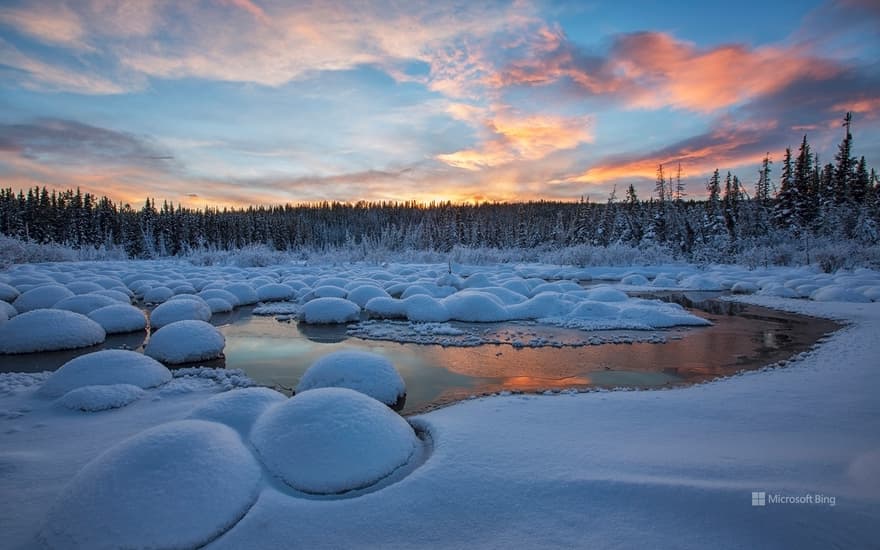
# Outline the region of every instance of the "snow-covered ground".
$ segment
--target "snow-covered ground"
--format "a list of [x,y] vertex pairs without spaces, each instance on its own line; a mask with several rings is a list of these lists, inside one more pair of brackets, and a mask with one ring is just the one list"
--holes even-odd
[[[809,269],[756,272],[722,267],[707,270],[678,266],[638,270],[582,270],[575,274],[610,280],[625,278],[634,289],[659,278],[680,288],[730,288],[739,283],[754,285],[756,293],[731,299],[845,321],[847,326],[782,368],[766,369],[684,389],[499,396],[475,399],[409,419],[429,445],[377,486],[342,495],[319,497],[301,493],[270,473],[292,467],[277,461],[295,448],[274,452],[269,469],[264,461],[255,479],[252,459],[261,459],[247,428],[241,428],[241,399],[200,412],[209,397],[249,383],[234,371],[178,370],[173,380],[152,388],[116,388],[137,396],[125,407],[93,412],[74,410],[38,392],[47,375],[0,374],[0,532],[4,548],[33,548],[44,544],[93,548],[129,540],[133,532],[143,547],[210,542],[209,548],[280,547],[480,547],[875,548],[880,520],[880,373],[876,367],[880,334],[880,304],[869,301],[879,278],[871,271],[825,275]],[[288,414],[276,408],[294,400],[262,399],[247,425],[267,426]],[[323,444],[339,470],[360,460],[343,440]],[[136,469],[127,468],[134,452],[168,442],[170,451]],[[515,274],[523,282],[538,275],[548,282],[566,268],[523,266]],[[187,468],[205,468],[204,448],[213,449],[220,462],[184,483]],[[159,484],[150,494],[111,491],[112,487],[144,487],[144,478]],[[88,511],[112,509],[115,522],[88,521]],[[461,273],[463,280],[480,273],[496,279],[509,268]],[[234,417],[234,434],[216,422]],[[235,287],[237,297],[252,299],[247,287]],[[158,463],[169,476],[155,476],[150,468]],[[193,521],[170,524],[163,518],[179,516]],[[224,477],[214,488],[205,472]],[[226,503],[215,503],[219,489],[230,496]],[[784,288],[815,300],[792,299]],[[197,511],[221,505],[215,516]],[[347,420],[335,419],[344,434]],[[309,424],[323,418],[307,415]]]

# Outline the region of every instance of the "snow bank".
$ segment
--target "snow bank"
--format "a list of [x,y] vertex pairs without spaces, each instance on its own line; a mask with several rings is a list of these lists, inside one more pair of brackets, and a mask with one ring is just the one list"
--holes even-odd
[[285,395],[269,388],[261,387],[251,387],[224,392],[214,396],[198,406],[190,413],[190,418],[219,422],[235,429],[243,435],[247,435],[256,420],[270,407],[288,399]]
[[361,393],[345,388],[322,388],[304,392],[269,410],[259,418],[252,431],[251,440],[268,470],[293,488],[309,493],[326,494],[340,493],[369,486],[384,478],[406,463],[416,450],[417,439],[411,426],[402,418],[383,404]]
[[16,316],[0,325],[0,354],[28,353],[80,348],[99,344],[105,340],[106,334],[103,328],[96,322],[80,314],[64,310],[46,309],[36,309]]
[[152,328],[160,328],[175,322],[185,320],[190,320],[209,321],[212,315],[211,308],[199,297],[198,301],[186,299],[170,300],[156,307],[150,314],[150,324]]
[[71,390],[58,399],[59,404],[69,409],[87,412],[95,412],[124,407],[141,398],[146,393],[140,387],[128,384],[114,384],[110,385],[104,385],[86,386]]
[[74,296],[74,293],[62,285],[52,284],[47,284],[28,290],[17,297],[12,304],[19,313],[23,313],[34,310],[51,308],[58,302],[66,298]]
[[220,424],[195,420],[184,420],[160,425],[123,441],[97,457],[78,473],[62,492],[48,513],[41,537],[50,548],[116,549],[121,548],[191,548],[200,547],[215,539],[242,518],[257,498],[261,473],[259,466],[236,432]]
[[389,360],[380,354],[358,351],[337,351],[323,356],[313,363],[303,375],[296,388],[297,393],[319,388],[334,387],[348,388],[369,396],[390,406],[397,404],[406,394],[404,381]]
[[342,298],[330,297],[324,298],[317,298],[308,302],[303,306],[300,317],[301,321],[310,324],[329,324],[344,323],[358,320],[360,315],[360,308],[356,303]]
[[154,359],[132,351],[122,350],[104,350],[76,357],[51,374],[39,391],[42,395],[56,397],[64,394],[74,389],[86,386],[124,384],[145,388],[158,386],[171,380],[172,376],[170,371]]
[[168,364],[177,364],[214,359],[222,356],[225,339],[218,329],[205,321],[195,320],[182,320],[167,325],[153,333],[144,351],[146,355]]
[[118,303],[113,305],[109,305],[95,310],[89,313],[88,317],[102,326],[107,334],[114,334],[131,332],[145,330],[147,321],[146,316],[143,311],[136,307],[129,304]]

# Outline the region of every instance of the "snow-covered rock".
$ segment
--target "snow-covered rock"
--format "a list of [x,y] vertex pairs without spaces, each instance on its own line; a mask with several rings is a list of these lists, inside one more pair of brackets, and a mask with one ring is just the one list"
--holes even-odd
[[190,418],[213,421],[228,425],[243,434],[247,435],[257,418],[271,406],[287,400],[285,395],[269,388],[261,387],[251,387],[232,390],[213,396],[195,408],[190,414]]
[[855,290],[842,285],[830,285],[819,289],[810,294],[810,299],[814,301],[825,302],[829,302],[836,301],[843,302],[866,303],[872,300],[863,294]]
[[271,283],[260,286],[256,290],[259,300],[260,301],[282,301],[289,300],[294,295],[295,291],[290,287],[284,284],[276,283]]
[[103,385],[85,386],[71,390],[58,399],[58,403],[69,409],[87,412],[94,412],[120,408],[124,407],[139,399],[145,395],[144,390],[137,386],[128,384],[114,384],[110,385]]
[[0,301],[0,311],[4,312],[7,319],[10,319],[14,317],[18,314],[17,310],[9,303],[5,301]]
[[756,293],[759,289],[755,283],[748,281],[738,281],[730,288],[731,292],[735,294],[752,294]]
[[422,322],[444,322],[449,320],[451,316],[444,303],[427,294],[415,294],[404,299],[402,302],[406,312],[406,318],[411,321]]
[[71,311],[85,315],[97,309],[118,303],[117,301],[105,296],[93,294],[81,294],[60,300],[52,308]]
[[218,329],[205,321],[195,320],[182,320],[167,325],[153,333],[144,351],[145,354],[167,364],[177,364],[214,359],[222,356],[225,339]]
[[252,431],[251,440],[268,470],[293,488],[309,493],[327,494],[340,493],[369,486],[381,480],[406,463],[416,450],[417,439],[411,426],[402,418],[386,406],[372,398],[348,388],[322,388],[304,392],[269,410],[259,418]]
[[212,315],[211,309],[200,297],[198,301],[192,300],[170,300],[156,307],[150,314],[150,324],[152,328],[160,328],[175,322],[185,320],[190,320],[209,321]]
[[115,350],[103,350],[74,358],[52,373],[38,392],[44,396],[57,397],[77,388],[88,386],[123,384],[136,386],[140,388],[149,388],[159,386],[171,380],[172,374],[168,369],[154,359],[133,351]]
[[217,288],[208,289],[202,290],[198,295],[207,301],[213,298],[218,298],[229,302],[233,307],[237,307],[241,305],[237,296],[225,290]]
[[116,303],[95,310],[89,313],[88,317],[102,326],[107,334],[114,334],[138,331],[145,329],[147,321],[146,316],[143,311],[136,307],[129,304]]
[[51,308],[58,302],[66,298],[74,296],[74,293],[62,285],[54,284],[48,284],[33,288],[23,293],[16,298],[12,304],[19,313],[23,313],[39,309],[46,309]]
[[104,287],[94,282],[88,281],[74,281],[64,285],[75,294],[80,295],[102,290],[104,289]]
[[312,292],[312,296],[315,298],[344,298],[348,293],[343,287],[332,285],[323,285],[315,288]]
[[401,300],[389,297],[378,297],[369,300],[365,306],[365,310],[370,317],[374,317],[388,319],[407,318],[407,308],[405,303]]
[[1,281],[0,282],[0,301],[13,302],[21,293],[14,287]]
[[628,300],[626,293],[608,286],[596,286],[598,287],[591,288],[587,290],[587,296],[590,300],[602,302],[624,302]]
[[239,521],[256,500],[259,493],[260,467],[235,431],[221,424],[196,420],[183,420],[160,425],[120,442],[87,464],[64,489],[48,513],[41,537],[51,548],[86,548],[95,550],[125,548],[197,548],[212,541]]
[[390,298],[390,295],[383,289],[373,285],[364,285],[355,288],[349,291],[346,297],[349,300],[355,303],[362,308],[366,306],[367,302],[374,298],[381,297]]
[[104,296],[112,299],[120,303],[127,304],[131,304],[131,294],[124,292],[121,289],[115,288],[113,289],[108,289],[96,291],[89,294],[95,295]]
[[313,363],[303,375],[296,388],[297,393],[319,388],[332,387],[348,388],[365,394],[390,406],[397,404],[406,394],[405,385],[401,376],[388,359],[379,354],[359,351],[337,351],[323,356]]
[[99,324],[85,316],[71,311],[50,309],[37,309],[20,314],[0,325],[0,354],[28,353],[80,348],[95,345],[104,341],[106,337],[105,331]]
[[621,283],[625,285],[634,286],[647,286],[649,283],[648,279],[644,276],[640,274],[633,274],[625,276],[621,279]]
[[247,283],[232,283],[223,289],[235,296],[239,305],[249,305],[257,303],[259,300],[257,293],[253,286]]
[[234,308],[233,304],[228,301],[221,298],[208,298],[206,302],[212,313],[227,313],[233,311]]
[[356,303],[342,298],[328,297],[324,298],[317,298],[308,302],[303,306],[300,317],[302,321],[308,324],[329,324],[344,323],[358,320],[360,315],[360,308]]
[[156,304],[162,303],[174,296],[174,292],[170,288],[163,286],[151,288],[144,293],[143,300],[145,303]]
[[450,315],[449,319],[472,322],[493,322],[511,319],[510,313],[497,297],[491,294],[479,291],[465,290],[444,298],[443,302]]

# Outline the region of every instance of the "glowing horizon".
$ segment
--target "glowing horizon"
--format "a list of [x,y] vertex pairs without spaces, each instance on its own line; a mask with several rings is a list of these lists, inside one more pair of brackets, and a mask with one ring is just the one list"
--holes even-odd
[[841,136],[840,120],[846,111],[855,112],[855,154],[880,165],[879,7],[869,0],[745,3],[729,8],[672,1],[662,6],[530,0],[401,4],[370,1],[341,7],[321,2],[284,2],[272,0],[210,0],[181,4],[152,1],[51,0],[6,2],[0,15],[0,187],[76,188],[136,206],[148,197],[193,207],[388,201],[479,203],[539,200],[604,200],[616,185],[619,195],[632,183],[642,198],[650,196],[657,165],[682,166],[689,197],[701,198],[705,180],[714,168],[735,173],[750,187],[766,152],[777,161],[806,134],[823,163],[831,160]]

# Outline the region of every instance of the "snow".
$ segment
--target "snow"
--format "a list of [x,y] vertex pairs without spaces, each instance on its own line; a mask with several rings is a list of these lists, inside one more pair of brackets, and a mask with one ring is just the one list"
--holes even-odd
[[407,318],[407,309],[405,303],[401,300],[389,297],[378,297],[369,300],[365,307],[366,312],[372,317],[384,318],[386,319]]
[[0,301],[12,302],[19,296],[20,292],[14,287],[1,281],[0,282]]
[[221,298],[209,298],[205,300],[212,314],[219,313],[227,313],[233,311],[234,307],[230,302]]
[[257,498],[261,473],[253,456],[233,430],[220,424],[195,420],[183,420],[158,426],[119,443],[86,465],[64,489],[48,513],[41,537],[50,547],[101,549],[130,548],[190,548],[202,546],[213,540],[241,519]]
[[809,295],[811,300],[823,302],[832,301],[862,303],[870,302],[872,300],[854,289],[841,285],[832,285],[817,289]]
[[146,326],[147,320],[146,316],[143,311],[136,307],[128,304],[116,303],[95,310],[89,313],[88,317],[102,326],[107,334],[112,334],[125,333],[144,330]]
[[87,412],[94,412],[122,408],[143,397],[145,393],[140,387],[128,384],[84,386],[70,391],[58,399],[59,404],[69,409]]
[[170,288],[163,286],[151,288],[144,293],[143,300],[146,303],[163,303],[172,297],[175,293]]
[[317,287],[312,291],[312,295],[316,298],[343,298],[347,295],[347,291],[339,286],[331,285],[323,285]]
[[284,284],[275,283],[271,283],[260,286],[256,291],[259,301],[282,301],[290,299],[294,294],[295,291],[290,287]]
[[259,387],[249,387],[221,393],[212,397],[195,408],[190,414],[190,418],[205,420],[222,423],[238,431],[242,436],[247,436],[256,420],[269,408],[288,399],[285,395],[269,388]]
[[356,303],[342,298],[332,297],[325,297],[323,298],[317,298],[308,302],[302,307],[301,314],[301,321],[308,324],[331,324],[344,323],[359,320],[360,308]]
[[105,296],[90,294],[82,294],[63,299],[52,306],[55,309],[59,309],[71,311],[85,315],[97,309],[118,303],[117,301]]
[[239,307],[241,304],[237,296],[223,289],[215,288],[217,289],[210,289],[202,290],[198,295],[207,301],[213,298],[221,299],[226,301],[233,305],[233,307]]
[[102,290],[105,288],[95,282],[83,280],[84,281],[75,281],[67,283],[65,286],[75,294],[80,295]]
[[115,289],[109,289],[97,291],[90,293],[94,295],[104,296],[112,299],[120,303],[127,304],[131,304],[131,296],[127,293],[119,289],[113,288]]
[[293,488],[307,493],[322,494],[341,493],[373,485],[405,464],[416,451],[417,439],[412,428],[405,420],[381,403],[361,393],[345,388],[320,388],[298,394],[287,401],[270,409],[257,420],[250,438],[262,462],[271,473]]
[[[446,306],[445,302],[442,302],[427,294],[414,294],[400,301],[406,317],[409,321],[430,322],[443,322],[451,319],[451,314]],[[392,307],[387,309],[393,314],[396,308]],[[377,313],[373,309],[372,313]]]
[[99,344],[105,340],[106,334],[99,324],[80,314],[64,310],[48,309],[36,309],[16,316],[0,325],[0,354],[13,354],[81,348]]
[[175,322],[185,320],[190,320],[209,321],[212,315],[211,308],[199,297],[198,301],[185,299],[179,300],[172,299],[156,307],[150,314],[150,324],[152,328],[160,328]]
[[[495,322],[510,319],[511,315],[497,297],[489,293],[470,290],[464,290],[444,299],[444,304],[449,312],[451,319],[473,322]],[[438,322],[446,319],[437,319]]]
[[238,302],[238,305],[249,305],[257,303],[259,300],[256,290],[249,283],[232,283],[223,289],[235,296]]
[[0,311],[4,312],[7,318],[12,318],[18,314],[17,310],[9,303],[4,301],[0,301]]
[[371,285],[363,285],[349,291],[346,297],[349,300],[355,303],[363,309],[369,301],[374,298],[383,297],[389,298],[390,296],[384,289]]
[[318,388],[339,387],[351,389],[369,396],[389,406],[395,406],[406,394],[405,384],[400,375],[389,360],[380,354],[358,351],[338,351],[323,356],[313,363],[303,375],[296,388],[297,394]]
[[218,329],[205,321],[197,320],[184,320],[174,322],[164,326],[152,335],[143,353],[166,364],[177,364],[214,359],[222,356],[225,339]]
[[46,284],[26,291],[17,297],[12,304],[19,313],[23,313],[34,310],[52,308],[54,304],[66,298],[73,296],[75,294],[62,285],[52,284]]
[[166,383],[172,379],[171,371],[155,360],[137,352],[125,350],[103,350],[77,357],[69,361],[50,375],[39,391],[41,395],[56,397],[75,389],[87,386],[124,384],[144,388],[152,388]]

